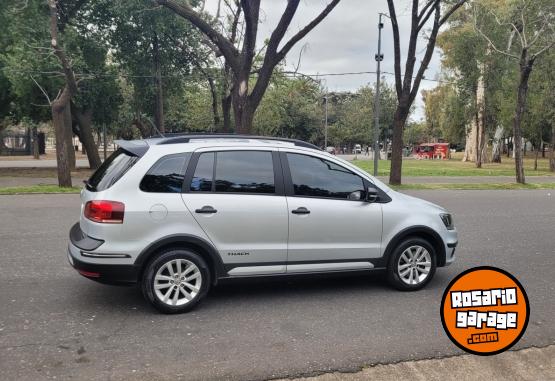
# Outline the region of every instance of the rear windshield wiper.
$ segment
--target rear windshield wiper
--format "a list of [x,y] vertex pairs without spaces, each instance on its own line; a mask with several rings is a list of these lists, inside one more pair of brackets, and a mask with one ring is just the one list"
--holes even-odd
[[96,187],[92,185],[89,181],[90,180],[83,180],[83,182],[88,190],[92,191],[96,191]]

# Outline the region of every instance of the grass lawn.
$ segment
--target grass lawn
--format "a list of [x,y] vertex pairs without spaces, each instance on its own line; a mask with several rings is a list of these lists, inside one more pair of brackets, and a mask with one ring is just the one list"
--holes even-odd
[[446,183],[433,183],[411,184],[405,184],[398,186],[391,186],[393,189],[402,191],[403,190],[517,190],[540,189],[555,189],[555,182],[553,183],[529,183],[525,184],[511,183],[484,183],[468,184]]
[[[443,160],[417,160],[411,159],[403,161],[402,172],[403,176],[515,176],[514,161],[504,157],[502,164],[492,163],[483,164],[481,169],[475,167],[475,164],[470,162],[463,162],[459,159]],[[525,176],[555,176],[555,173],[549,171],[549,164],[548,159],[538,159],[538,171],[533,171],[533,164],[534,160],[531,157],[524,160]],[[352,163],[369,173],[373,173],[373,160],[356,160]],[[378,176],[388,176],[390,171],[390,161],[380,160]]]
[[6,187],[0,187],[0,195],[30,194],[63,193],[79,193],[81,189],[77,187],[67,188],[62,188],[56,185],[35,185],[33,186],[28,186]]

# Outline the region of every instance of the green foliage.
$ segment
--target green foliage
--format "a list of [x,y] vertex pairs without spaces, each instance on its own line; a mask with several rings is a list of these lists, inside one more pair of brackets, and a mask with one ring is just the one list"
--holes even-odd
[[[169,125],[167,127],[172,130],[183,130],[187,124],[176,119],[177,114],[183,116],[183,107],[186,100],[186,87],[191,78],[186,78],[193,73],[192,58],[201,56],[200,38],[197,32],[185,21],[163,7],[152,7],[143,0],[109,2],[101,9],[110,15],[105,17],[112,21],[107,27],[106,38],[113,50],[113,58],[125,74],[127,83],[132,91],[132,98],[125,100],[131,104],[126,108],[132,113],[125,117],[130,121],[135,116],[143,114],[150,118],[154,116],[155,104],[155,82],[154,78],[156,59],[160,61],[165,97],[165,106],[171,114],[174,110],[170,106],[176,106],[182,110],[176,110],[176,115],[167,115]],[[159,54],[157,59],[154,46],[157,45]],[[197,83],[203,79],[195,77]]]
[[418,139],[413,141],[417,143],[432,141],[435,139],[443,139],[448,142],[453,143],[459,143],[464,142],[465,136],[465,129],[469,119],[468,113],[469,105],[462,102],[459,94],[454,86],[450,83],[441,83],[435,89],[422,91],[423,100],[425,105],[425,124],[422,129],[417,132]]
[[[374,116],[374,105],[375,91],[373,87],[368,86],[364,86],[354,93],[341,93],[333,94],[330,99],[331,107],[331,125],[329,133],[331,144],[337,146],[346,146],[350,147],[355,144],[370,145],[373,138],[373,130],[375,121]],[[380,128],[379,135],[380,141],[390,139],[393,126],[393,118],[396,106],[396,96],[393,88],[385,82],[381,86],[380,97]]]
[[288,78],[276,73],[260,105],[254,121],[254,134],[269,135],[300,139],[315,142],[323,142],[323,135],[322,122],[323,118],[322,95],[319,84],[311,80]]
[[[503,127],[505,136],[511,136],[514,116],[519,75],[517,60],[495,51],[488,41],[478,32],[477,28],[487,35],[495,47],[519,57],[519,39],[516,35],[511,38],[512,30],[508,22],[518,15],[519,8],[524,3],[520,1],[500,0],[481,0],[474,3],[474,11],[459,12],[450,20],[449,27],[438,37],[438,45],[443,51],[442,61],[443,75],[453,83],[442,85],[425,94],[427,123],[430,134],[455,142],[464,141],[465,126],[469,125],[476,112],[476,90],[481,76],[485,89],[485,121],[486,133],[491,137],[498,126]],[[549,131],[554,119],[549,112],[553,109],[553,80],[550,76],[555,60],[551,49],[550,53],[539,59],[533,72],[529,86],[528,110],[525,116],[523,126],[524,137],[531,141],[547,140],[550,135]],[[541,0],[537,2],[529,2],[531,13],[533,8],[543,9],[546,14],[553,11],[553,3]],[[528,28],[533,28],[533,19],[527,20]],[[476,12],[476,27],[474,17],[473,12]],[[516,23],[522,23],[519,17]],[[544,38],[541,34],[537,38]],[[439,131],[435,129],[439,124]]]
[[[58,61],[53,55],[50,48],[49,17],[46,1],[40,0],[29,0],[23,8],[19,1],[12,1],[1,11],[2,19],[7,21],[7,31],[2,40],[6,47],[0,57],[0,64],[4,69],[3,73],[8,81],[15,106],[12,111],[17,121],[26,116],[37,122],[51,119],[46,94],[50,100],[54,99],[65,83]],[[85,109],[91,108],[95,111],[93,121],[97,123],[109,122],[116,118],[119,105],[122,101],[114,67],[109,65],[108,56],[108,48],[103,39],[103,33],[100,29],[93,27],[94,9],[88,2],[83,5],[77,1],[63,1],[59,28],[61,41],[79,82],[80,92],[75,99],[76,104]]]

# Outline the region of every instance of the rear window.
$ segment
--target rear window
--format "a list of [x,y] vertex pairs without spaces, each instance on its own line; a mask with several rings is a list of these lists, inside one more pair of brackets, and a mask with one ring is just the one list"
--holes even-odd
[[108,189],[118,181],[140,158],[120,148],[118,149],[103,162],[101,166],[97,169],[86,183],[87,189],[94,192],[99,192]]

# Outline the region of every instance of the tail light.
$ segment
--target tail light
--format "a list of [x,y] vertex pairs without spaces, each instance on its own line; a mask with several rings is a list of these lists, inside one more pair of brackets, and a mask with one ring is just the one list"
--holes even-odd
[[84,216],[88,219],[95,222],[100,223],[106,223],[119,224],[123,223],[125,205],[120,202],[100,200],[95,200],[89,201],[85,204],[84,212]]

